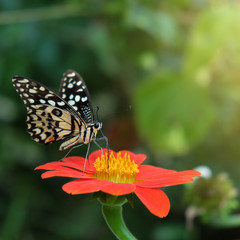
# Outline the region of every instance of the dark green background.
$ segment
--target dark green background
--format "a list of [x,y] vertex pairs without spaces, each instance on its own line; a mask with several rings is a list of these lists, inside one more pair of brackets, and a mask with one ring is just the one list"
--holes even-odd
[[[40,172],[33,172],[34,168],[47,162],[60,160],[66,153],[58,151],[59,144],[47,146],[40,145],[32,141],[26,130],[26,111],[10,80],[15,74],[31,78],[58,92],[61,76],[68,69],[74,69],[81,74],[88,86],[95,111],[99,107],[99,120],[103,122],[103,131],[109,139],[110,147],[116,151],[126,149],[139,153],[144,153],[148,155],[147,163],[166,168],[178,170],[192,169],[199,165],[208,165],[214,174],[226,172],[237,188],[240,184],[239,176],[240,144],[240,24],[239,4],[228,1],[196,1],[185,0],[175,1],[100,1],[96,0],[82,1],[73,0],[57,1],[1,0],[0,8],[0,162],[0,239],[7,240],[17,239],[24,240],[56,239],[60,240],[91,239],[114,239],[106,225],[101,214],[100,205],[97,201],[90,202],[91,195],[70,196],[60,189],[67,179],[56,178],[45,180],[40,179]],[[214,229],[197,220],[194,231],[187,231],[184,220],[184,212],[187,206],[183,202],[184,187],[179,186],[163,189],[171,200],[171,210],[169,216],[161,220],[150,214],[136,197],[134,209],[126,205],[124,209],[124,217],[129,228],[138,239],[162,239],[166,240],[189,239],[212,239],[219,235],[226,239],[235,239],[237,233],[228,229]],[[73,155],[85,156],[86,146],[72,151]],[[91,151],[97,148],[92,144]]]

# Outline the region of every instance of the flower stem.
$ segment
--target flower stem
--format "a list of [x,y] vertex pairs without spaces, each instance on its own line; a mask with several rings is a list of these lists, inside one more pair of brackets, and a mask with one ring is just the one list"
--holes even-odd
[[122,216],[122,205],[118,205],[112,206],[102,204],[102,212],[105,220],[111,230],[116,237],[121,240],[136,240],[136,239],[130,232],[126,226]]

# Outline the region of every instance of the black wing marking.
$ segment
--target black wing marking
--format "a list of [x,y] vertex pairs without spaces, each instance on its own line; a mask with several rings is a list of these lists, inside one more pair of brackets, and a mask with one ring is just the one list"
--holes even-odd
[[60,96],[79,113],[86,123],[93,123],[94,121],[94,115],[89,93],[85,83],[82,78],[76,71],[72,70],[67,70],[63,75],[63,76],[60,88]]

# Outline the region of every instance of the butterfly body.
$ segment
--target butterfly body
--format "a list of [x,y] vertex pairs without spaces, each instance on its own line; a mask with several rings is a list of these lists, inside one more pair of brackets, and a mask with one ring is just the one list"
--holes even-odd
[[79,143],[89,144],[90,142],[95,140],[98,132],[102,126],[101,122],[94,121],[94,116],[89,94],[86,85],[80,75],[76,72],[72,70],[68,70],[63,76],[60,91],[60,97],[43,85],[30,79],[19,76],[14,76],[12,80],[13,84],[23,101],[27,109],[27,120],[28,132],[35,141],[43,144],[47,144],[57,142],[61,140],[65,141],[60,145],[60,150],[65,150]]

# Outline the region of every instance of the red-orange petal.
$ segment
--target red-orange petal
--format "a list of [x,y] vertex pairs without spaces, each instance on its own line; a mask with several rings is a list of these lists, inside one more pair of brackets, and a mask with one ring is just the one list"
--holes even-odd
[[35,168],[35,170],[49,170],[49,171],[42,174],[42,178],[47,178],[55,176],[69,177],[78,178],[84,178],[84,177],[93,175],[93,172],[89,171],[90,170],[86,167],[84,173],[83,170],[84,168],[81,167],[81,158],[75,157],[71,157],[67,160],[68,159],[64,159],[69,162],[63,162],[61,161],[57,162],[53,162],[42,165]]
[[142,187],[151,188],[162,187],[174,185],[177,185],[193,181],[193,177],[197,177],[200,176],[200,173],[196,171],[192,170],[182,171],[179,172],[171,170],[164,169],[152,166],[147,165],[143,165],[139,167],[140,172],[136,175],[136,180],[134,184],[135,184]]
[[47,163],[39,166],[34,169],[37,170],[60,170],[58,171],[64,170],[67,168],[71,169],[75,169],[81,171],[82,173],[83,169],[85,172],[91,173],[95,173],[95,167],[93,170],[93,165],[92,165],[87,162],[86,163],[85,170],[84,167],[85,159],[80,157],[71,157],[67,158],[62,160],[63,161],[53,162]]
[[[62,165],[65,166],[78,169],[90,173],[95,173],[96,171],[96,170],[93,164],[93,161],[88,159],[86,160],[84,159],[86,158],[78,157],[69,157],[62,160],[64,164]],[[86,161],[86,165],[85,162]]]
[[83,179],[79,179],[67,183],[63,185],[62,189],[66,192],[73,195],[78,194],[82,194],[96,192],[100,190],[101,186],[101,181],[96,179],[92,179],[90,180],[86,179],[82,180]]
[[48,171],[42,174],[41,176],[43,179],[53,177],[69,177],[83,179],[89,179],[93,178],[93,175],[91,174],[84,173],[74,169],[67,169],[66,167],[66,170],[60,170],[62,171],[56,170],[54,170]]
[[158,217],[162,218],[167,216],[169,212],[170,208],[170,204],[169,200],[167,196],[162,190],[155,188],[146,188],[136,187],[136,188],[135,192],[138,197],[147,208],[150,212]]
[[172,170],[170,170],[162,168],[149,165],[143,165],[139,166],[139,171],[136,175],[136,180],[143,180],[152,179],[161,178],[163,176],[168,175],[168,176],[173,173],[176,173],[176,171]]
[[65,168],[65,167],[62,166],[63,163],[59,161],[60,162],[52,162],[41,165],[35,168],[34,170],[61,170]]
[[109,194],[118,196],[128,194],[134,191],[136,187],[132,184],[120,183],[114,183],[106,180],[88,179],[78,179],[67,183],[62,187],[64,191],[70,194],[81,194],[94,192],[101,191]]
[[136,187],[134,184],[122,183],[115,183],[108,181],[103,181],[105,182],[101,187],[101,191],[102,191],[109,194],[118,196],[128,194],[134,192]]
[[153,188],[164,187],[177,185],[186,183],[191,182],[193,182],[193,179],[189,177],[183,177],[179,176],[181,177],[175,177],[177,178],[172,177],[168,177],[160,179],[150,180],[135,182],[134,184],[141,187],[148,188]]

